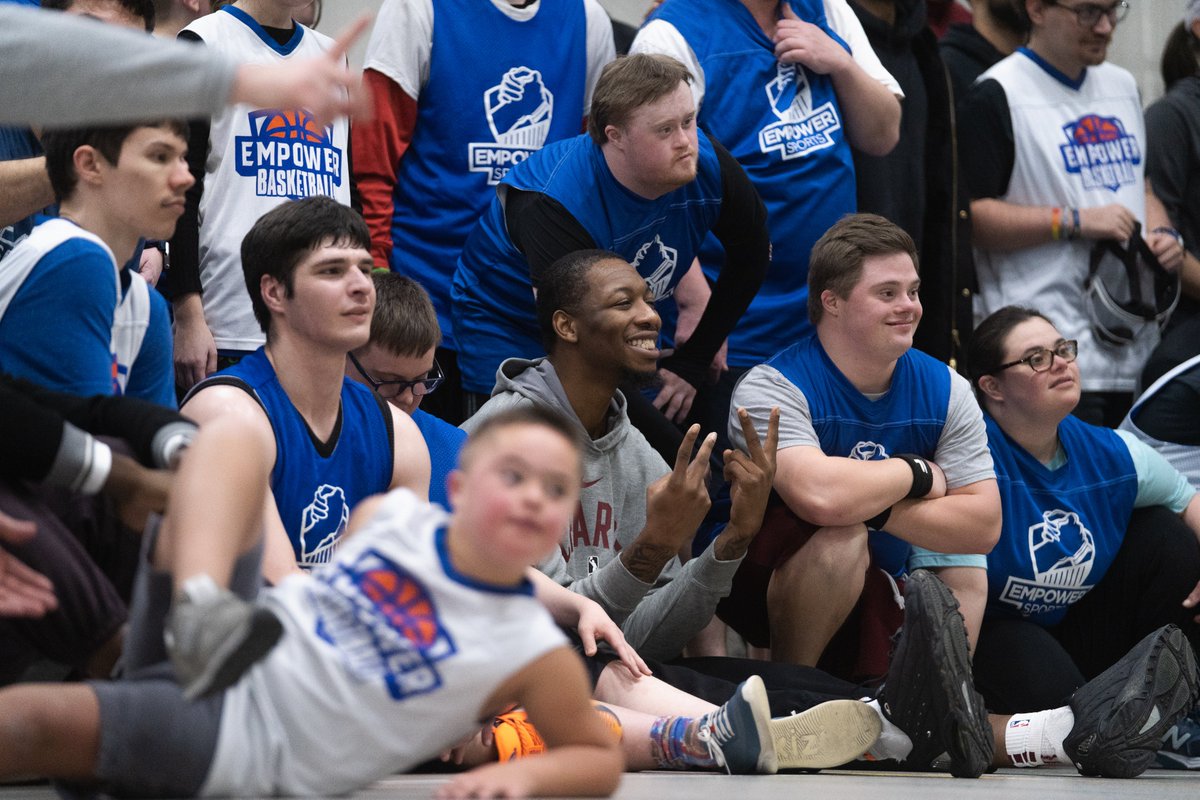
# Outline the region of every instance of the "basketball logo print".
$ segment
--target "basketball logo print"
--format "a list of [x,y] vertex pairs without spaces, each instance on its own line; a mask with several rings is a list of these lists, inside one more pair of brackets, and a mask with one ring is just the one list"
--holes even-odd
[[438,621],[432,605],[423,588],[414,581],[389,570],[375,569],[361,575],[359,585],[361,590],[375,605],[381,614],[388,619],[393,628],[418,648],[427,649],[436,642],[439,632]]
[[330,568],[313,572],[312,588],[307,592],[315,617],[314,634],[335,649],[348,672],[363,681],[380,683],[389,696],[397,700],[430,692],[443,685],[438,663],[455,655],[457,647],[447,628],[442,624],[436,603],[423,583],[411,572],[377,550],[369,549],[359,554],[352,563],[336,563]]
[[261,109],[249,112],[246,122],[250,135],[235,136],[235,168],[238,175],[254,179],[257,195],[294,199],[318,195],[335,196],[336,188],[342,185],[343,151],[333,142],[333,128],[320,125],[310,113],[304,110]]
[[1131,184],[1139,180],[1135,167],[1141,163],[1142,157],[1137,139],[1127,133],[1124,125],[1119,118],[1090,114],[1068,123],[1061,128],[1069,143],[1059,146],[1066,172],[1080,176],[1085,189],[1104,188],[1114,192],[1124,185]]
[[301,140],[319,144],[328,144],[330,140],[330,133],[316,123],[315,118],[303,111],[287,110],[272,110],[263,112],[263,122],[260,130],[264,136],[277,139]]

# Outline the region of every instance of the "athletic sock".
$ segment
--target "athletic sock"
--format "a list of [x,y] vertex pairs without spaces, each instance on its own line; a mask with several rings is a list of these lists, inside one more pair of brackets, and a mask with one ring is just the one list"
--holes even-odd
[[707,745],[699,736],[700,720],[688,717],[672,716],[658,717],[652,725],[650,735],[652,756],[658,767],[666,769],[679,769],[689,767],[714,767],[718,766]]
[[1013,715],[1005,726],[1005,751],[1012,765],[1018,767],[1031,767],[1069,762],[1062,743],[1074,725],[1074,714],[1068,705],[1060,708],[1043,711]]
[[178,596],[185,598],[192,603],[199,605],[215,598],[220,595],[221,589],[207,573],[198,573],[184,581],[179,588]]
[[865,760],[878,760],[893,759],[901,762],[909,755],[913,746],[911,739],[882,713],[882,709],[877,699],[868,700],[864,698],[864,702],[874,710],[881,720],[882,728],[879,738],[864,754]]

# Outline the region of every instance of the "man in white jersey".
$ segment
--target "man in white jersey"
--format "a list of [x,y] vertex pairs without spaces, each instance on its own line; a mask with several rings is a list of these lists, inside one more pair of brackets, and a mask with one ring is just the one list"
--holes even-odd
[[[1115,427],[1129,409],[1138,372],[1159,337],[1154,324],[1135,325],[1122,340],[1109,341],[1091,325],[1084,289],[1092,249],[1101,240],[1128,241],[1140,222],[1143,238],[1166,270],[1178,269],[1184,259],[1182,241],[1144,177],[1145,132],[1141,104],[1132,74],[1104,60],[1116,26],[1130,8],[1125,0],[1081,1],[1027,0],[1024,5],[1031,24],[1029,43],[982,74],[961,107],[960,147],[969,186],[979,289],[974,303],[977,322],[1005,305],[1037,306],[1058,322],[1065,337],[1078,340],[1084,393],[1075,414],[1089,422]],[[1123,273],[1113,287],[1128,285]]]
[[[207,120],[192,120],[189,165],[196,181],[188,196],[188,206],[171,243],[171,268],[162,287],[173,302],[175,318],[175,363],[177,383],[184,389],[262,345],[265,337],[256,322],[240,276],[239,249],[243,237],[260,216],[288,200],[323,195],[350,205],[350,186],[348,161],[349,121],[345,116],[324,124],[308,108],[262,108],[243,103],[231,106]],[[291,10],[307,4],[298,0],[237,1],[189,24],[178,37],[244,63],[275,65],[296,62],[337,49],[335,41],[292,21]]]
[[[181,465],[178,491],[142,572],[149,577],[147,627],[130,632],[157,649],[158,661],[131,664],[127,680],[68,687],[20,687],[0,693],[5,720],[22,722],[0,732],[0,775],[24,772],[98,785],[109,793],[167,796],[341,795],[439,754],[492,715],[516,703],[526,708],[551,746],[543,756],[485,767],[458,777],[443,796],[607,795],[615,789],[623,763],[615,742],[589,704],[586,673],[526,579],[527,565],[554,547],[577,501],[580,470],[578,445],[569,426],[545,413],[526,413],[499,420],[469,445],[450,487],[456,512],[452,518],[403,491],[370,500],[355,513],[353,542],[313,577],[296,576],[255,596],[261,544],[258,521],[273,447],[270,434],[234,416],[203,429]],[[198,676],[228,690],[188,703],[181,683]],[[174,663],[161,659],[168,608],[167,637]]]

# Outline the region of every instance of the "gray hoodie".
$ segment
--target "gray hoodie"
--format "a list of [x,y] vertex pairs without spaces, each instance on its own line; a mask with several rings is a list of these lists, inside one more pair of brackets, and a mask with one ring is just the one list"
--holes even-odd
[[[606,434],[594,440],[579,426],[586,442],[580,504],[569,530],[565,532],[559,551],[537,567],[562,585],[599,603],[621,626],[628,642],[645,657],[666,661],[678,657],[686,643],[708,623],[719,600],[727,595],[740,561],[717,561],[711,547],[682,566],[677,556],[666,565],[654,584],[644,583],[631,574],[618,557],[621,550],[631,545],[645,526],[647,487],[671,469],[627,418],[625,397],[617,390],[611,403]],[[501,363],[491,399],[461,427],[469,432],[484,419],[500,411],[525,404],[541,403],[578,420],[553,367],[547,359],[529,360],[513,358]]]

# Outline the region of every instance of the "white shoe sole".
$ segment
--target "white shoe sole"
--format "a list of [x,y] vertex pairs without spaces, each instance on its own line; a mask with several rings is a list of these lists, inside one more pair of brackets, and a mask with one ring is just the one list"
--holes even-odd
[[769,727],[774,746],[778,769],[820,769],[836,767],[858,758],[873,745],[881,733],[882,725],[879,715],[873,708],[864,702],[846,699],[826,702],[794,715],[772,719]]

